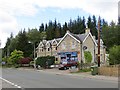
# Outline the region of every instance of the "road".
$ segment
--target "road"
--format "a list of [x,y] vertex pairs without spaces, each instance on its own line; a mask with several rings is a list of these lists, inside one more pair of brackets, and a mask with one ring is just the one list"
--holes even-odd
[[[26,70],[10,69],[3,69],[2,72],[2,78],[11,82],[15,84],[16,85],[20,86],[22,88],[118,88],[118,83],[114,81],[100,80],[85,78],[73,76],[65,75],[61,75],[53,73],[39,71],[33,70]],[[3,84],[2,88],[6,88],[6,86],[7,85]],[[11,85],[10,88],[12,88]],[[15,87],[14,85],[13,88]],[[7,88],[9,88],[8,86]]]

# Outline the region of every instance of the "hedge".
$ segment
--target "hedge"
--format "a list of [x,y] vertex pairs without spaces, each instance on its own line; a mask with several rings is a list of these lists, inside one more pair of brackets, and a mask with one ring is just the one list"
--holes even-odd
[[36,61],[36,65],[40,65],[41,67],[46,68],[48,66],[49,68],[49,66],[54,64],[55,62],[55,57],[53,56],[46,56],[42,57],[38,57]]

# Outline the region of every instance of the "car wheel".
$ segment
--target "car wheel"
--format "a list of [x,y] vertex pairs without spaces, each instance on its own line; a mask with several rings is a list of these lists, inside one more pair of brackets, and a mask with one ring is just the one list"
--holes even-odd
[[61,70],[61,68],[58,69]]
[[64,70],[68,69],[66,68],[68,67],[64,67]]
[[77,68],[77,65],[74,66]]

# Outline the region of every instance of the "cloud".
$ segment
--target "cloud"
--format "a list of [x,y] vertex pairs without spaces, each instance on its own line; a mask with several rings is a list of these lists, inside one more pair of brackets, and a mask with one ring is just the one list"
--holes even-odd
[[[109,22],[112,20],[117,22],[118,14],[118,1],[120,0],[108,0],[110,1],[102,0],[0,0],[0,38],[3,43],[2,44],[2,48],[5,44],[7,36],[8,38],[11,32],[15,33],[14,34],[18,32],[19,31],[18,26],[20,26],[17,20],[17,16],[20,16],[22,20],[22,16],[26,16],[33,17],[41,10],[45,11],[45,8],[47,8],[51,7],[56,8],[56,7],[62,9],[81,9],[89,14],[94,15],[92,14],[100,16]],[[56,11],[59,13],[60,13],[60,10]],[[28,23],[27,21],[26,23]]]
[[37,0],[36,3],[38,6],[43,8],[50,7],[55,7],[63,9],[69,8],[68,9],[72,8],[73,9],[75,8],[82,9],[86,12],[93,15],[94,13],[94,15],[98,15],[99,17],[99,15],[104,18],[109,22],[113,21],[112,20],[117,22],[118,14],[117,15],[118,11],[118,0],[108,0],[110,1],[106,0],[108,1],[104,0]]
[[[34,16],[39,10],[40,9],[42,8],[55,7],[63,9],[69,8],[67,9],[75,8],[82,9],[87,12],[91,14],[100,15],[104,18],[108,20],[109,21],[113,20],[115,21],[117,20],[117,16],[116,18],[118,11],[118,1],[120,0],[108,0],[110,1],[102,0],[0,0],[0,6],[2,9],[3,10],[8,12],[9,14],[14,15],[19,15]],[[109,15],[109,19],[108,17]]]
[[[110,23],[112,20],[116,22],[117,22],[118,18],[118,0],[111,0],[107,1],[103,0],[96,0],[98,1],[92,0],[92,2],[88,1],[90,2],[85,2],[85,5],[83,6],[83,10],[87,12],[92,14],[99,15]],[[87,5],[86,7],[84,6]]]
[[11,32],[17,33],[16,29],[17,31],[18,29],[18,24],[16,20],[17,19],[7,13],[1,10],[0,11],[1,11],[0,14],[0,39],[2,43],[1,42],[1,47],[4,47],[7,39],[7,36],[8,38]]

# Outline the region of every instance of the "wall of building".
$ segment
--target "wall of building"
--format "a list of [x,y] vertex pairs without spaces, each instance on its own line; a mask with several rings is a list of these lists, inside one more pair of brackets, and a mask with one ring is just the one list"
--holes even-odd
[[47,49],[44,49],[41,47],[38,48],[37,53],[37,57],[46,56],[55,56],[57,52],[57,49],[56,51],[57,44],[53,46],[51,47],[53,48],[47,47],[45,48]]
[[[85,62],[84,53],[84,51],[90,51],[92,55],[92,63],[93,63],[95,59],[94,54],[95,56],[95,45],[90,35],[89,35],[85,41],[82,46],[82,56],[83,62]],[[85,46],[88,48],[85,50],[83,50],[84,45]]]
[[81,47],[80,43],[71,37],[72,36],[67,35],[61,43],[59,44],[57,52],[59,53],[62,52],[78,52],[78,58],[79,62],[81,60],[80,56],[81,58],[80,50],[81,52]]

